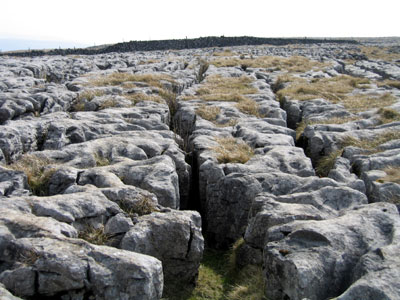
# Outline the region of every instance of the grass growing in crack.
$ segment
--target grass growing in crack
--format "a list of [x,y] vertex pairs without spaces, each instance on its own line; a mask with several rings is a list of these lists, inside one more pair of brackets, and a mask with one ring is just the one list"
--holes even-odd
[[109,98],[107,99],[100,104],[99,109],[100,110],[106,109],[109,108],[116,107],[118,106],[118,102],[117,100],[112,98]]
[[377,82],[377,86],[380,87],[391,88],[395,88],[400,89],[400,81],[396,80],[392,80],[386,79],[387,80],[379,81]]
[[247,144],[232,137],[226,138],[216,138],[217,143],[218,141],[218,146],[211,148],[216,153],[218,162],[221,163],[245,163],[249,160],[254,156],[254,152],[252,148]]
[[342,147],[352,146],[355,147],[363,149],[372,153],[376,153],[380,151],[378,147],[383,144],[390,141],[400,139],[400,132],[392,130],[389,130],[377,136],[372,137],[371,139],[358,139],[350,136],[346,136],[341,142]]
[[101,154],[96,153],[94,156],[95,162],[97,167],[107,166],[111,164],[110,159]]
[[238,58],[227,58],[221,57],[209,62],[218,67],[231,67],[245,65],[248,67],[257,68],[264,68],[278,70],[285,70],[291,72],[297,72],[302,73],[311,70],[320,70],[328,66],[330,64],[314,61],[302,56],[292,56],[288,58],[284,57],[272,56],[263,56],[255,58],[246,58],[242,59]]
[[400,184],[400,167],[388,167],[383,170],[386,174],[387,175],[377,180],[378,182],[382,183],[387,182],[391,182],[395,183]]
[[218,115],[221,113],[221,109],[219,107],[213,106],[208,106],[203,104],[203,105],[200,106],[195,110],[197,115],[204,119],[212,122],[216,120]]
[[223,77],[219,75],[208,76],[203,86],[197,89],[196,95],[201,96],[202,99],[208,101],[231,101],[236,102],[245,100],[244,94],[253,94],[259,91],[250,84],[254,81],[252,79],[246,76],[236,77]]
[[48,195],[49,182],[56,169],[48,167],[51,162],[51,160],[27,154],[23,156],[16,162],[8,166],[11,169],[24,172],[26,174],[28,182],[33,194],[37,196],[44,196]]
[[158,103],[164,103],[164,101],[162,97],[158,95],[150,95],[143,93],[136,93],[134,94],[130,94],[124,95],[124,97],[131,101],[133,105],[135,105],[139,102],[144,101],[150,101]]
[[84,230],[79,232],[78,237],[78,238],[83,239],[90,243],[97,245],[106,245],[109,240],[110,240],[110,236],[104,232],[104,227],[94,228],[93,226],[87,225],[85,229]]
[[201,83],[206,77],[205,73],[206,73],[209,67],[209,63],[205,60],[199,60],[199,68],[196,74],[196,81],[197,83]]
[[360,88],[370,83],[369,79],[349,76],[347,75],[340,75],[332,78],[314,79],[313,81],[309,82],[303,78],[300,78],[292,76],[278,77],[277,81],[283,82],[290,82],[290,84],[277,92],[278,97],[287,97],[299,100],[310,100],[318,98],[323,98],[337,103],[343,101],[346,95],[351,92],[356,88]]
[[309,81],[305,79],[287,75],[284,77],[278,78],[274,86],[277,93],[278,99],[283,99],[286,97],[290,99],[303,100],[311,100],[321,98],[328,100],[334,103],[341,103],[349,112],[359,112],[375,108],[379,108],[386,107],[392,104],[396,101],[395,97],[389,93],[381,94],[372,93],[368,94],[360,94],[352,95],[351,92],[358,88],[368,88],[370,83],[369,79],[363,78],[359,78],[346,75],[342,75],[330,78],[316,79]]
[[340,143],[341,148],[327,155],[320,158],[317,163],[316,167],[316,171],[319,176],[327,176],[330,171],[334,165],[336,158],[342,155],[343,151],[345,147],[351,146],[359,148],[364,149],[366,154],[372,154],[380,152],[379,146],[387,142],[394,140],[400,139],[400,132],[389,130],[381,134],[370,139],[359,139],[349,136],[343,138]]
[[382,124],[391,123],[391,122],[400,121],[400,112],[390,108],[380,108],[378,111],[379,116]]
[[353,117],[344,117],[338,118],[340,117],[334,117],[326,119],[313,121],[307,120],[303,120],[299,123],[298,124],[296,128],[296,140],[299,140],[302,135],[303,134],[306,127],[310,125],[321,124],[343,124],[354,121],[360,120],[362,118],[355,116],[351,116]]
[[235,106],[241,112],[246,114],[255,116],[259,118],[259,117],[263,117],[262,116],[259,111],[259,106],[257,102],[251,99],[247,98],[245,98],[237,103]]
[[237,53],[232,51],[233,50],[227,49],[223,50],[225,51],[214,52],[213,55],[213,56],[220,57],[224,57],[237,55]]
[[232,255],[235,255],[235,248],[228,251],[221,251],[210,249],[206,249],[199,269],[199,274],[196,287],[191,289],[187,288],[178,289],[174,295],[164,295],[166,300],[204,300],[208,299],[219,300],[223,300],[227,299],[234,300],[264,300],[265,298],[263,294],[264,290],[264,286],[262,268],[259,266],[250,265],[243,268],[238,268],[231,259]]
[[400,55],[399,51],[394,48],[390,47],[386,47],[368,46],[362,46],[361,48],[360,46],[361,53],[365,55],[370,59],[374,59],[388,61],[395,61],[400,59]]
[[162,88],[162,81],[166,81],[171,83],[175,83],[171,76],[164,74],[142,74],[120,73],[112,73],[112,74],[95,78],[89,81],[91,85],[98,86],[116,86],[121,85],[125,83],[130,82],[134,84],[134,82],[139,82],[146,83],[151,86]]
[[349,112],[359,112],[368,110],[376,108],[383,108],[391,105],[395,102],[396,98],[388,92],[384,94],[379,96],[375,95],[354,95],[345,97],[341,102]]
[[324,177],[328,176],[329,172],[333,167],[337,158],[341,156],[343,152],[343,148],[338,150],[334,151],[327,155],[320,158],[317,163],[316,168],[316,172],[319,176]]
[[157,212],[158,210],[156,206],[156,205],[151,197],[146,195],[142,195],[140,200],[134,202],[122,201],[119,204],[120,208],[131,218],[135,216],[136,214],[140,216],[149,214],[153,212]]

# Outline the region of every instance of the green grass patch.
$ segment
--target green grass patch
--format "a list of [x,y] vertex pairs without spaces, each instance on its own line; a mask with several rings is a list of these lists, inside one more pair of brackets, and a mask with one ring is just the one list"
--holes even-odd
[[206,249],[199,270],[199,274],[196,287],[192,288],[186,288],[178,289],[174,295],[164,295],[164,300],[224,300],[228,299],[233,300],[242,300],[246,299],[257,300],[264,300],[264,286],[262,268],[258,266],[249,265],[241,269],[234,268],[231,264],[230,258],[232,254],[233,250],[227,251],[222,251]]

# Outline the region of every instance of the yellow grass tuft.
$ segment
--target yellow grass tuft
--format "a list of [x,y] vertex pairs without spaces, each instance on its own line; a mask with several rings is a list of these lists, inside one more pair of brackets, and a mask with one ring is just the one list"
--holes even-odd
[[95,86],[116,86],[128,83],[141,82],[146,83],[150,86],[162,88],[163,87],[161,81],[167,81],[171,83],[175,83],[172,77],[166,74],[142,74],[120,73],[115,72],[109,75],[103,76],[90,80],[90,83]]
[[229,49],[227,49],[223,51],[215,52],[214,51],[213,56],[219,57],[223,56],[221,57],[232,56],[237,55],[237,53]]
[[203,104],[197,108],[196,109],[196,114],[200,116],[200,117],[204,119],[212,122],[216,120],[218,115],[221,113],[221,109],[219,107],[213,106],[208,106]]
[[400,54],[398,50],[396,51],[391,51],[391,48],[389,47],[368,46],[367,46],[362,46],[361,48],[360,46],[361,53],[365,55],[370,59],[380,60],[389,61],[393,61],[400,60]]
[[382,170],[386,172],[386,176],[379,179],[377,181],[382,183],[387,182],[391,182],[395,183],[400,184],[400,167],[389,167]]
[[288,58],[284,57],[272,56],[262,56],[255,58],[246,58],[242,59],[238,58],[223,58],[223,57],[215,59],[209,63],[211,63],[218,67],[231,67],[245,65],[248,67],[257,68],[264,68],[278,70],[285,70],[291,72],[297,72],[302,73],[311,70],[320,70],[328,66],[330,64],[314,61],[309,59],[302,56],[292,56]]
[[139,102],[144,101],[149,101],[159,103],[164,103],[164,101],[161,96],[154,94],[156,95],[150,95],[143,93],[137,93],[133,94],[130,94],[124,95],[124,97],[131,101],[133,105],[135,105]]
[[393,80],[385,79],[387,80],[379,81],[377,82],[377,86],[380,87],[387,87],[400,89],[400,81],[398,80]]
[[8,166],[11,169],[24,172],[27,177],[28,183],[31,189],[33,194],[37,196],[44,196],[48,195],[49,182],[51,177],[57,169],[51,168],[48,167],[52,162],[51,160],[32,155],[27,154],[23,156],[18,161]]
[[241,100],[235,105],[241,112],[246,114],[251,115],[258,117],[262,117],[262,116],[259,111],[259,106],[257,102],[251,99],[247,98]]
[[316,168],[316,172],[319,176],[324,177],[328,176],[329,172],[333,167],[337,158],[341,156],[343,152],[343,148],[338,150],[334,151],[327,155],[320,158],[317,163]]
[[393,122],[400,121],[400,112],[390,108],[380,108],[378,111],[378,113],[380,117],[380,121],[384,124]]
[[242,141],[240,141],[232,137],[227,138],[217,138],[218,146],[211,148],[217,155],[217,159],[219,163],[246,163],[254,155],[254,151],[249,145]]
[[109,241],[110,237],[109,235],[105,234],[103,226],[99,228],[95,228],[89,225],[87,225],[85,229],[78,234],[78,238],[83,239],[89,242],[90,243],[98,245],[105,245]]
[[346,136],[341,142],[342,147],[352,146],[367,150],[367,151],[371,151],[373,153],[379,152],[379,151],[378,147],[381,145],[390,141],[400,139],[400,132],[392,130],[389,130],[377,136],[375,136],[370,139],[358,139],[350,136]]
[[201,99],[208,101],[232,101],[237,102],[245,99],[246,98],[242,95],[258,93],[258,89],[250,85],[253,81],[252,79],[246,76],[236,77],[223,77],[219,75],[208,76],[203,86],[197,89],[196,94],[201,97]]

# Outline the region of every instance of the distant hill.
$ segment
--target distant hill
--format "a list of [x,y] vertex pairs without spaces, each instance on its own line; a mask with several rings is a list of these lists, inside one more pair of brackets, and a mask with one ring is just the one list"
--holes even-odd
[[61,41],[39,40],[17,39],[4,39],[0,38],[0,49],[2,52],[7,51],[17,51],[21,50],[24,51],[32,49],[45,49],[68,48],[74,48],[74,47],[78,48],[87,47],[87,45],[80,43],[67,42]]
[[[121,43],[84,48],[62,47],[57,47],[50,50],[44,50],[16,51],[5,53],[0,53],[0,55],[27,56],[56,55],[63,55],[80,54],[87,55],[100,54],[114,52],[151,51],[156,50],[177,50],[193,48],[220,47],[247,45],[259,45],[266,44],[279,46],[293,44],[310,44],[333,43],[357,43],[357,41],[350,39],[326,38],[264,38],[244,36],[238,37],[214,37],[203,37],[191,39],[178,39],[162,40],[140,41],[133,41]],[[35,47],[30,48],[34,49]]]

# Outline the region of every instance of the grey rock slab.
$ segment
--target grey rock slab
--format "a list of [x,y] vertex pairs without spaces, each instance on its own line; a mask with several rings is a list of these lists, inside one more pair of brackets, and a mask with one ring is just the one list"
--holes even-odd
[[173,208],[179,208],[180,204],[179,184],[179,180],[174,161],[169,156],[161,155],[144,161],[130,162],[124,162],[109,166],[107,169],[117,175],[125,184],[139,187],[153,193],[157,196],[158,202],[163,206]]
[[3,228],[7,228],[8,232],[17,238],[28,237],[55,237],[60,236],[73,237],[77,237],[78,234],[75,228],[65,223],[57,221],[53,218],[49,218],[36,216],[28,212],[17,211],[12,209],[3,208],[0,208],[1,214],[0,219],[0,223]]
[[[154,258],[136,253],[103,246],[94,246],[80,240],[73,240],[41,238],[23,238],[10,244],[21,253],[33,253],[28,268],[34,270],[35,288],[34,295],[38,297],[61,296],[69,299],[80,294],[79,300],[86,294],[91,294],[97,299],[160,299],[163,287],[163,279],[161,262]],[[3,283],[7,283],[19,276],[27,267],[16,264],[12,272],[7,271],[0,274]],[[14,281],[14,288],[18,288],[17,293],[27,282],[20,281]],[[28,290],[23,296],[30,296],[32,291]]]
[[268,230],[273,226],[289,223],[295,220],[322,220],[337,217],[341,211],[345,211],[368,203],[367,198],[363,193],[346,187],[325,187],[318,190],[302,193],[295,193],[287,195],[278,196],[268,195],[259,195],[252,204],[249,216],[249,224],[246,230],[245,240],[254,247],[262,249],[267,242],[272,241],[268,234]]
[[281,172],[300,176],[305,177],[314,176],[315,172],[312,166],[311,161],[309,158],[305,156],[303,149],[294,147],[286,146],[274,146],[269,148],[264,148],[265,152],[250,159],[245,165],[247,167],[255,172],[268,169],[280,170]]
[[23,172],[19,171],[11,170],[6,168],[0,167],[0,196],[14,196],[29,195],[29,187],[26,176]]
[[204,242],[201,232],[201,218],[198,212],[190,211],[172,211],[168,213],[154,213],[139,218],[137,223],[125,235],[121,243],[121,248],[127,250],[141,253],[153,256],[161,260],[163,264],[164,275],[167,282],[193,283],[197,276],[199,264],[203,254]]
[[110,218],[105,225],[104,229],[104,233],[108,235],[114,235],[122,233],[128,232],[131,227],[133,227],[133,223],[131,219],[127,217],[122,213],[120,213]]
[[51,217],[59,221],[72,224],[81,231],[87,222],[93,222],[92,226],[97,227],[102,224],[112,216],[122,212],[119,206],[115,203],[109,200],[99,191],[93,191],[91,192],[86,192],[58,195],[47,197],[30,197],[24,199],[31,205],[32,213],[38,216],[44,216]]
[[274,299],[283,299],[288,296],[292,299],[324,299],[328,297],[336,297],[351,285],[351,275],[360,258],[373,249],[390,245],[398,240],[398,228],[400,220],[395,206],[387,203],[377,203],[363,206],[357,209],[346,211],[342,216],[333,219],[317,221],[297,221],[280,226],[276,226],[270,229],[269,235],[281,239],[268,243],[264,249],[264,259],[266,282],[265,295]]

